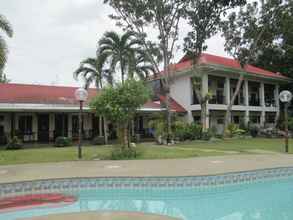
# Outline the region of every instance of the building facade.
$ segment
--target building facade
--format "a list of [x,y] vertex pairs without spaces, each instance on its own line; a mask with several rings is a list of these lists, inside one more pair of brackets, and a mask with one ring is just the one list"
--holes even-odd
[[[39,142],[44,143],[53,142],[57,137],[62,136],[68,137],[77,140],[79,133],[79,103],[75,100],[74,93],[77,88],[73,87],[52,86],[38,85],[12,84],[0,84],[0,144],[5,144],[10,137],[17,136],[25,142]],[[83,122],[82,130],[84,139],[91,139],[97,136],[104,136],[103,118],[95,115],[88,105],[92,98],[99,94],[96,89],[88,89],[89,96],[88,101],[84,105]],[[137,133],[144,137],[148,137],[152,135],[148,128],[148,121],[153,118],[154,113],[165,111],[161,104],[162,100],[148,101],[138,112],[133,124],[133,133]],[[171,101],[172,111],[184,114],[185,109],[173,100]],[[110,122],[108,125],[110,138],[115,138],[115,128]]]
[[201,78],[200,88],[203,95],[208,93],[213,96],[208,102],[206,116],[207,114],[206,127],[214,128],[219,134],[223,131],[225,112],[235,90],[240,74],[243,74],[244,78],[239,94],[236,97],[232,110],[232,116],[231,121],[236,124],[244,123],[245,125],[252,124],[262,127],[269,127],[274,126],[279,116],[280,107],[278,95],[279,96],[280,85],[290,83],[290,79],[278,73],[275,73],[249,65],[247,65],[244,69],[240,68],[239,63],[232,59],[217,56],[208,54],[204,54],[199,58],[196,71],[192,66],[192,62],[185,57],[177,64],[174,66],[172,78],[173,78],[170,90],[171,96],[187,111],[186,118],[187,122],[200,121],[200,113],[201,107],[197,99],[192,81],[193,77]]

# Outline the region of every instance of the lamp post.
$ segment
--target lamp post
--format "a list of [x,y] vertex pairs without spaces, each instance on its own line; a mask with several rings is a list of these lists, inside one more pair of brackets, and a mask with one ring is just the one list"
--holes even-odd
[[285,152],[287,153],[289,152],[288,137],[288,108],[289,104],[292,99],[292,93],[289,91],[285,90],[280,93],[279,98],[284,104],[284,119],[285,135]]
[[78,158],[81,159],[82,157],[82,123],[83,125],[82,121],[83,107],[83,102],[87,100],[88,94],[88,93],[85,89],[81,88],[78,88],[75,92],[75,97],[77,101],[79,101],[80,106],[79,111],[79,134],[78,151]]

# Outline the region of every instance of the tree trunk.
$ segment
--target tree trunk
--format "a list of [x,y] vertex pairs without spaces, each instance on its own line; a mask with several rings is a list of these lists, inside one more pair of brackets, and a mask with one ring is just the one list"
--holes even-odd
[[240,91],[244,78],[243,74],[241,74],[238,79],[235,91],[233,94],[229,104],[228,104],[225,116],[224,125],[223,135],[225,136],[226,132],[226,130],[228,126],[231,122],[231,114],[232,108],[236,98],[238,95]]
[[206,122],[207,114],[207,100],[203,100],[201,103],[201,118],[202,130],[205,131],[207,130]]
[[104,124],[103,122],[104,136],[104,141],[107,146],[108,142],[108,128],[107,119],[104,117],[103,116],[103,120]]
[[166,94],[166,110],[167,116],[166,114],[167,122],[167,144],[171,143],[171,135],[172,131],[171,124],[172,123],[171,119],[171,115],[170,100],[170,96],[169,92],[167,93]]

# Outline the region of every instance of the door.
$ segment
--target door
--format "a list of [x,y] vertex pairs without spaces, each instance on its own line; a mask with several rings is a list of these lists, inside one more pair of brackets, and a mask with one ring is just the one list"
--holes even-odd
[[41,142],[49,142],[49,114],[39,114],[38,117],[38,141]]
[[55,138],[60,137],[58,136],[67,137],[68,135],[68,115],[66,114],[56,114],[55,117]]

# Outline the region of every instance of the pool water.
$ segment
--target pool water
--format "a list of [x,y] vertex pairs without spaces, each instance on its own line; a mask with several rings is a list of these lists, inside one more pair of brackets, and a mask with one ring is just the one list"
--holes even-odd
[[124,189],[107,189],[81,190],[75,194],[78,198],[77,202],[67,206],[55,208],[51,208],[45,207],[13,212],[0,213],[0,220],[11,220],[28,217],[60,213],[95,211],[136,211],[140,212],[161,214],[173,217],[178,217],[185,220],[293,220],[293,176],[289,178],[262,182],[236,185],[211,187],[185,188],[164,188]]

